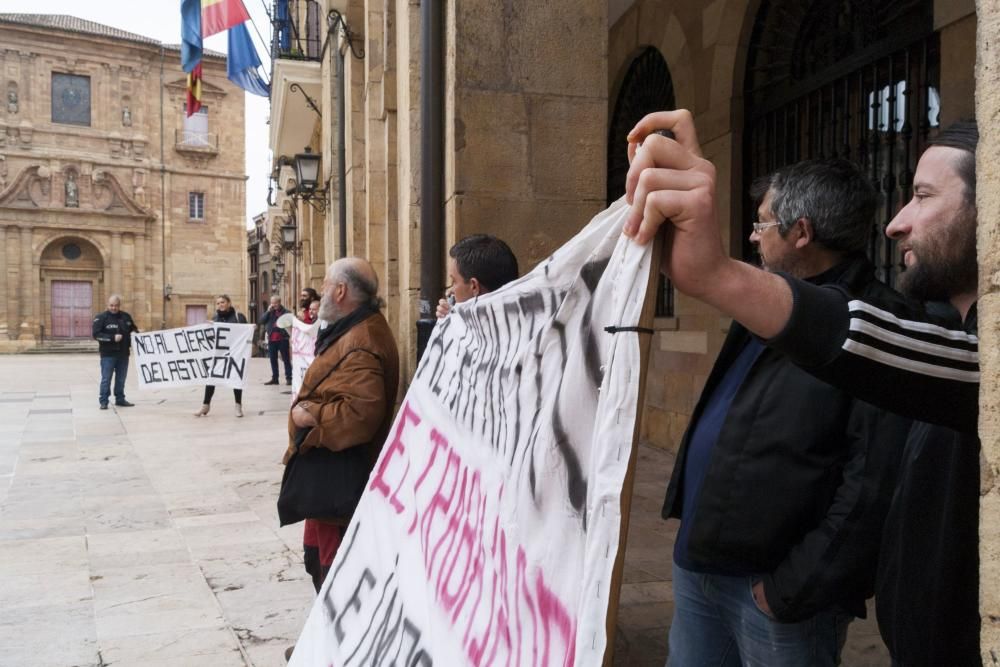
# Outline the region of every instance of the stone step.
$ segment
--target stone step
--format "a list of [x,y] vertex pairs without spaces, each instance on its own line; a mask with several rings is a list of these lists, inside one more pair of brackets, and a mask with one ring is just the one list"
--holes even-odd
[[26,350],[26,353],[42,354],[61,353],[70,353],[74,354],[94,352],[98,352],[98,345],[97,341],[85,339],[77,339],[61,340],[58,339],[54,340],[47,340],[33,348]]

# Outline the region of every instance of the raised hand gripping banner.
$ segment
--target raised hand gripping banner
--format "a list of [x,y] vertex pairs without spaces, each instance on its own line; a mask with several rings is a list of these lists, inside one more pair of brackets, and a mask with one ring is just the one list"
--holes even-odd
[[602,664],[607,641],[606,626],[621,525],[621,491],[633,445],[640,389],[640,331],[636,331],[649,284],[652,251],[620,237],[627,208],[621,199],[530,273],[501,290],[456,306],[448,317],[439,321],[324,585],[312,609],[291,660],[292,666],[437,665],[569,666]]
[[132,341],[136,369],[140,389],[201,385],[218,385],[242,389],[246,383],[254,325],[246,324],[209,322],[187,327],[133,334]]

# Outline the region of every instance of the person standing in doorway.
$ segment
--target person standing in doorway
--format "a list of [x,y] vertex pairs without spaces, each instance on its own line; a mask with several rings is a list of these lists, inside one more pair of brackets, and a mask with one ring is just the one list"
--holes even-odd
[[[246,317],[237,311],[232,305],[230,297],[225,293],[215,298],[216,312],[213,318],[213,322],[247,324]],[[215,390],[215,385],[205,385],[203,403],[201,407],[194,415],[198,417],[205,416],[209,413]],[[235,415],[239,418],[243,417],[242,404],[242,389],[234,388],[235,408]]]
[[130,353],[131,333],[139,331],[130,314],[121,310],[121,296],[116,294],[108,299],[107,310],[94,317],[92,328],[93,338],[99,342],[101,377],[99,392],[100,409],[107,410],[109,404],[112,374],[114,377],[114,385],[115,405],[119,407],[130,407],[134,405],[126,400],[124,389],[128,368]]
[[257,323],[264,327],[268,348],[268,352],[272,374],[271,380],[263,384],[270,385],[279,385],[278,374],[278,358],[279,352],[284,366],[286,385],[292,385],[289,339],[289,333],[278,325],[278,319],[288,311],[282,306],[280,297],[272,296],[270,300],[270,306]]

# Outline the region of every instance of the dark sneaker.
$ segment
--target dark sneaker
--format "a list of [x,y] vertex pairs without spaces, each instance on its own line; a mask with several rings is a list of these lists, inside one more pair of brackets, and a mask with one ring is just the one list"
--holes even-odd
[[122,400],[124,401],[116,401],[115,405],[118,407],[132,407],[135,405],[134,404],[126,400]]
[[100,410],[107,410],[109,406],[108,407],[108,403],[100,403]]
[[292,383],[292,382],[291,378],[286,378],[286,385],[291,385]]
[[273,379],[269,381],[262,384],[266,385],[278,385],[279,383],[277,379]]

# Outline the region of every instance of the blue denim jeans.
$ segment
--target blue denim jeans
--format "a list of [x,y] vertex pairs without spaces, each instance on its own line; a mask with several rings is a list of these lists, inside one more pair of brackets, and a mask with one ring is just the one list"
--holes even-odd
[[280,352],[285,374],[286,381],[291,381],[291,369],[289,339],[268,342],[268,352],[272,375],[272,381],[278,381],[278,356]]
[[674,563],[673,568],[673,584],[675,609],[669,635],[668,667],[823,667],[839,665],[841,651],[846,640],[847,627],[853,617],[846,613],[828,610],[802,622],[784,623],[771,618],[759,609],[751,594],[755,577],[713,575],[687,571]]
[[124,387],[129,365],[129,355],[100,357],[101,375],[99,402],[103,405],[109,401],[112,374],[114,374],[114,395],[117,403],[125,401]]

